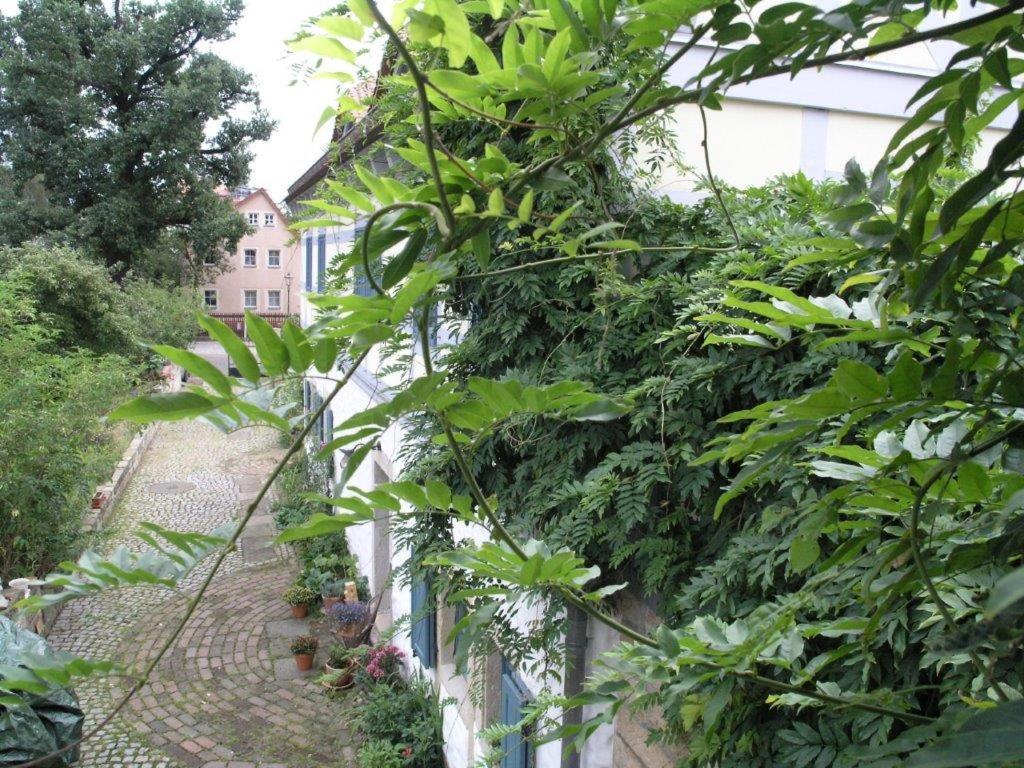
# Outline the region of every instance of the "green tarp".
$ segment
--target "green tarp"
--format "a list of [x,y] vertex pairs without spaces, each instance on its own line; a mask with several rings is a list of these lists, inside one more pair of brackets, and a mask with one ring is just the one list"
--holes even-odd
[[[44,693],[23,693],[19,695],[25,706],[0,706],[0,768],[5,768],[42,757],[79,739],[82,734],[84,715],[72,690],[51,684]],[[41,636],[18,627],[7,618],[0,616],[0,677],[3,677],[3,668],[25,666],[26,660],[34,657],[53,658],[57,655]],[[76,748],[47,763],[48,768],[56,768],[73,765],[79,757]]]

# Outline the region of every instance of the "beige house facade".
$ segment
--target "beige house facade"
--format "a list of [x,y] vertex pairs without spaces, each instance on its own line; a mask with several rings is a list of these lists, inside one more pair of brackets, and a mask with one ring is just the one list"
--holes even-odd
[[201,287],[205,311],[224,320],[234,327],[247,310],[276,321],[297,312],[299,308],[300,281],[299,246],[289,228],[288,218],[263,188],[219,189],[221,196],[230,197],[236,210],[246,221],[250,229],[240,240],[235,250],[226,256],[226,269]]

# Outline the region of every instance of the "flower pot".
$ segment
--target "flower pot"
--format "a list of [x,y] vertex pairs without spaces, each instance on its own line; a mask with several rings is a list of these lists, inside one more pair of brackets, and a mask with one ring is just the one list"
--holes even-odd
[[312,654],[295,654],[293,658],[299,671],[306,671],[312,669],[314,657]]
[[[352,686],[354,679],[354,675],[356,668],[356,663],[352,662],[345,668],[344,673],[334,682],[330,684],[324,683],[325,687],[334,690],[344,690]],[[334,673],[340,671],[338,668],[333,667],[329,664],[325,664],[324,668],[326,673]]]
[[332,606],[342,601],[343,598],[340,596],[332,596],[322,595],[323,603],[323,610],[326,615]]
[[305,618],[308,614],[309,606],[305,604],[291,606],[291,611],[293,618],[298,619]]

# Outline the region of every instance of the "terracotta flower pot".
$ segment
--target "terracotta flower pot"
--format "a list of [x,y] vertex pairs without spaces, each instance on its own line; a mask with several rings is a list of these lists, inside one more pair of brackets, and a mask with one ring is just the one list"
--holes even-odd
[[323,610],[326,615],[332,606],[341,602],[344,599],[340,596],[331,596],[323,595]]
[[298,619],[305,618],[308,614],[309,606],[305,604],[291,606],[291,611],[293,618]]
[[294,660],[299,671],[307,671],[312,668],[314,657],[312,654],[294,654]]
[[[325,683],[325,687],[335,690],[344,690],[350,687],[354,681],[354,674],[356,667],[356,663],[352,662],[344,669],[344,673],[334,682],[330,684]],[[333,667],[329,664],[325,664],[324,668],[326,673],[334,673],[340,671],[338,668]]]

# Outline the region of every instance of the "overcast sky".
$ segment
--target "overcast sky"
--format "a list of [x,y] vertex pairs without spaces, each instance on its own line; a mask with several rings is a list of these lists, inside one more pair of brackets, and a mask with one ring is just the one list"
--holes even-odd
[[[277,122],[277,128],[269,141],[254,145],[255,158],[251,172],[251,185],[265,187],[277,201],[282,200],[289,185],[323,153],[329,137],[329,127],[324,127],[314,139],[313,130],[325,107],[330,103],[333,89],[328,81],[301,82],[291,85],[294,75],[291,64],[300,58],[287,52],[284,41],[293,35],[306,19],[336,4],[337,0],[247,0],[245,14],[236,28],[236,37],[214,47],[215,51],[252,74],[264,107]],[[17,11],[17,0],[0,0],[0,13],[9,14]]]

